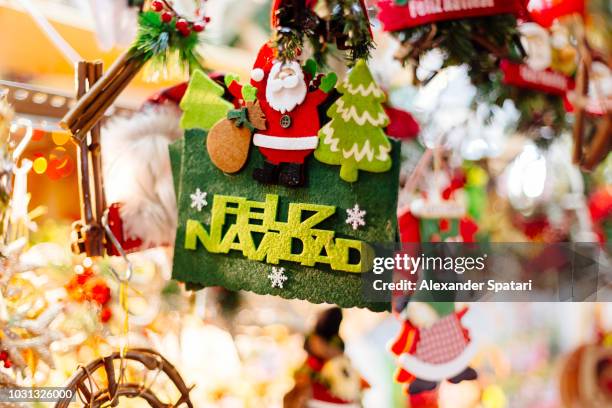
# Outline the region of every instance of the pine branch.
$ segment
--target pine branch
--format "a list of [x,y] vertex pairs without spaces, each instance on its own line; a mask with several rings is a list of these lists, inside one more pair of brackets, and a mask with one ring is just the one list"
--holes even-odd
[[330,20],[330,36],[335,37],[340,49],[345,49],[349,51],[348,60],[352,63],[359,59],[368,59],[374,46],[371,34],[367,10],[362,9],[361,1],[349,0],[329,0],[331,13]]
[[306,40],[310,43],[313,49],[313,56],[319,65],[325,65],[325,59],[330,52],[336,49],[348,51],[347,59],[351,65],[358,59],[367,59],[374,45],[371,35],[367,11],[363,9],[360,0],[327,0],[326,4],[329,11],[329,20],[325,21],[304,5],[304,1],[286,1],[276,12],[276,20],[278,24],[274,34],[274,44],[278,51],[278,58],[283,61],[292,60],[297,57]]
[[188,66],[189,70],[200,66],[196,48],[199,42],[199,38],[197,32],[192,32],[188,35],[184,36],[177,32],[174,27],[175,23],[174,19],[167,23],[162,22],[160,15],[156,12],[148,11],[140,14],[139,19],[139,28],[137,38],[130,50],[134,56],[143,60],[151,60],[153,64],[166,65],[171,57],[176,53],[179,58],[179,62]]
[[484,17],[462,19],[458,20],[441,21],[434,24],[415,27],[398,31],[392,34],[402,43],[403,51],[396,57],[404,63],[414,59],[418,63],[420,56],[432,48],[440,48],[446,56],[443,67],[465,64],[470,66],[470,76],[475,84],[487,80],[489,73],[496,69],[499,59],[504,58],[519,61],[524,57],[518,34],[516,18],[510,14],[503,14]]

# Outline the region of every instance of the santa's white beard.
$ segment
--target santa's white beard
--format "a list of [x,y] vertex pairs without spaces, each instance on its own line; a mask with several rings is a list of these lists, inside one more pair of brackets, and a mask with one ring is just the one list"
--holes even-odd
[[266,85],[266,100],[273,109],[282,113],[288,112],[292,111],[295,107],[303,102],[307,93],[307,88],[301,68],[298,63],[290,63],[298,66],[293,67],[295,74],[291,76],[281,79],[276,78],[281,68],[281,63],[277,63],[273,66]]

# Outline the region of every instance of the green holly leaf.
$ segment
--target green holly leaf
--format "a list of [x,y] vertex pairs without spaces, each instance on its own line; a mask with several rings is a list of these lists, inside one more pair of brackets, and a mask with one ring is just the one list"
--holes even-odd
[[222,98],[224,93],[224,89],[200,70],[195,70],[180,105],[184,113],[181,118],[180,125],[182,129],[191,129],[196,128],[208,130],[221,119],[225,118],[228,110],[234,108],[231,103]]

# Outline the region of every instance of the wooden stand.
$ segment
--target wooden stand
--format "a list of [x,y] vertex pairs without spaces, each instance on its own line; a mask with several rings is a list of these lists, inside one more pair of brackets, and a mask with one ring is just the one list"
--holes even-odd
[[[73,137],[73,141],[77,146],[77,152],[79,191],[81,210],[81,219],[73,224],[72,250],[76,253],[84,253],[88,256],[102,256],[104,249],[104,232],[101,221],[105,207],[104,193],[101,170],[100,135],[100,125],[98,121],[88,133],[77,132]],[[76,74],[77,94],[78,99],[82,98],[102,76],[103,67],[101,61],[91,62],[82,61],[77,64]]]

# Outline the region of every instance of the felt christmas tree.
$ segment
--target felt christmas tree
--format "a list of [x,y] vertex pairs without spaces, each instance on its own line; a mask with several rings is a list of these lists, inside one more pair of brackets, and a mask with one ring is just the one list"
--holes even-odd
[[390,143],[383,130],[390,122],[382,104],[386,97],[374,80],[364,60],[359,60],[342,84],[338,85],[338,90],[342,95],[329,109],[327,114],[331,119],[319,132],[319,144],[314,154],[316,159],[323,163],[341,166],[340,177],[347,182],[357,182],[359,170],[377,173],[386,172],[391,168]]
[[212,79],[201,71],[197,70],[193,74],[188,87],[180,105],[184,112],[180,122],[181,128],[186,129],[196,128],[209,130],[217,122],[225,117],[228,111],[234,107],[231,103],[223,99],[224,89]]

